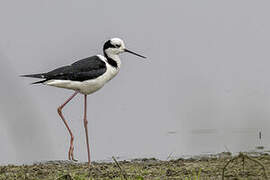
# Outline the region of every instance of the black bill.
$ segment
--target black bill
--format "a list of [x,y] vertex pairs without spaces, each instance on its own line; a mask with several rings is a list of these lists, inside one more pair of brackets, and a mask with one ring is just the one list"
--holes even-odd
[[147,58],[146,57],[138,54],[129,50],[125,49],[125,52],[127,52],[138,56],[143,58]]

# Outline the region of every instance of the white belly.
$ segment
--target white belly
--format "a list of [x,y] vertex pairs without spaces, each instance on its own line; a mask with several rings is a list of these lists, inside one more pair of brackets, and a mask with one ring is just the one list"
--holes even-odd
[[83,94],[89,94],[93,93],[101,88],[119,72],[119,69],[116,69],[109,66],[107,66],[107,71],[102,75],[95,79],[87,80],[83,81],[79,82],[81,81],[62,80],[50,80],[43,83],[50,86],[52,86],[62,88],[69,89],[73,90],[78,91]]

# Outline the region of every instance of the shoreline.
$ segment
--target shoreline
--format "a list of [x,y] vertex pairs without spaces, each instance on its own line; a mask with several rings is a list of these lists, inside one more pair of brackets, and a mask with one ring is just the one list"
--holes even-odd
[[[243,169],[243,159],[237,155],[233,155],[227,151],[223,153],[215,154],[210,154],[206,156],[194,156],[190,158],[186,158],[171,159],[166,161],[153,158],[147,158],[128,160],[115,160],[115,162],[93,162],[91,168],[88,168],[87,163],[79,163],[68,161],[53,161],[41,162],[30,165],[12,165],[0,166],[0,180],[17,179],[60,179],[82,180],[85,179],[185,179],[192,179],[196,178],[205,179],[213,179],[217,180],[222,178],[222,171],[224,167],[231,159],[235,158],[235,161],[229,164],[225,171],[225,179],[238,178],[245,178],[260,179],[264,178],[264,172],[260,166],[252,161],[246,159],[244,170]],[[265,173],[270,175],[270,154],[265,152],[247,152],[246,155],[260,162],[265,168]]]

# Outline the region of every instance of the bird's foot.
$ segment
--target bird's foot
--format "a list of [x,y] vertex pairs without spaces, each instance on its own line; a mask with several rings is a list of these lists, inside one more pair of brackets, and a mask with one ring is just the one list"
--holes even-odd
[[79,161],[78,160],[74,158],[74,148],[72,145],[69,150],[69,155],[68,153],[69,157],[68,156],[69,160],[71,160],[75,162]]
[[72,161],[77,162],[79,161],[73,157],[72,160]]

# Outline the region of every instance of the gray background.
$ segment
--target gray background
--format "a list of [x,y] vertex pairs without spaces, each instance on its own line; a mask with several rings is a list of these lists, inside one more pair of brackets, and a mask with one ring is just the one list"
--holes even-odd
[[[88,112],[90,141],[93,160],[108,160],[112,155],[125,159],[137,157],[154,157],[166,159],[169,154],[176,156],[208,153],[212,152],[249,150],[261,144],[267,147],[269,143],[270,111],[270,83],[269,74],[270,59],[269,48],[270,42],[269,1],[237,0],[217,1],[213,0],[195,1],[186,0],[164,1],[151,0],[123,1],[77,1],[59,0],[55,1],[33,0],[0,0],[0,78],[1,82],[0,97],[0,163],[28,163],[34,161],[57,159],[66,159],[69,145],[69,136],[55,109],[71,95],[72,91],[39,85],[29,85],[33,80],[17,77],[22,74],[45,72],[63,65],[69,64],[76,60],[102,52],[103,43],[112,36],[124,39],[128,48],[149,57],[146,61],[130,54],[121,55],[123,66],[118,76],[98,92],[89,96]],[[83,122],[83,96],[79,95],[64,110],[64,114],[70,123],[75,136],[75,156],[82,161],[87,160]],[[259,143],[257,133],[262,130],[263,138]]]

